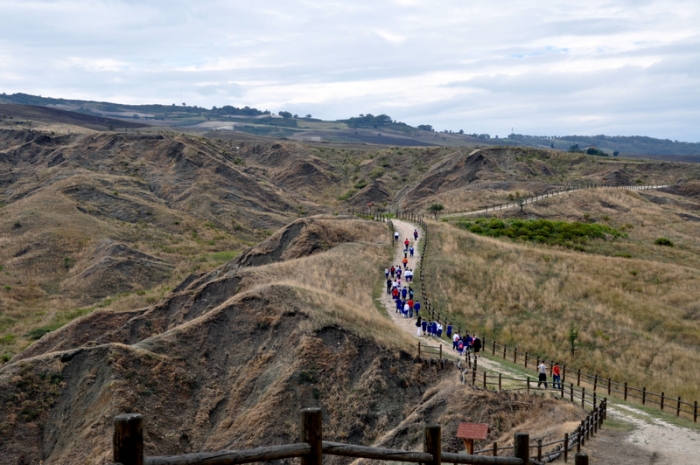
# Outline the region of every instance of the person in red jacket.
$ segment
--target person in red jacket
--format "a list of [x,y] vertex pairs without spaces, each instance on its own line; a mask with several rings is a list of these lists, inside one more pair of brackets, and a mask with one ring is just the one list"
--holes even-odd
[[562,389],[561,380],[561,370],[559,364],[555,362],[552,368],[552,384],[554,389]]
[[408,249],[410,242],[408,238],[406,238],[404,242],[405,248]]

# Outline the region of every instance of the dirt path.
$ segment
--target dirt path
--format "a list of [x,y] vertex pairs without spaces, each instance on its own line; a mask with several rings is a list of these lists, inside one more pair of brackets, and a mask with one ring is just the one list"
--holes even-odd
[[[586,448],[591,464],[602,464],[629,465],[647,464],[662,465],[700,463],[700,431],[676,426],[629,405],[616,403],[612,399],[608,409],[608,419],[616,420],[616,428],[604,427],[593,440],[589,442]],[[457,355],[447,340],[424,336],[416,337],[415,318],[403,318],[400,313],[396,313],[394,301],[389,294],[383,293],[381,300],[393,322],[402,330],[407,332],[418,341],[434,346],[443,344],[443,352],[447,357],[456,359]],[[414,258],[409,257],[408,267],[419,275],[420,252],[424,231],[416,225],[401,220],[393,220],[394,227],[400,234],[394,257],[394,265],[400,264],[403,257],[403,240],[408,237],[415,249]],[[506,376],[523,377],[522,371],[513,370],[495,361],[479,356],[479,365],[487,370],[501,373]],[[413,241],[413,230],[418,228],[419,234],[418,241]],[[426,312],[421,311],[422,316],[426,316]]]
[[[459,217],[484,214],[485,213],[517,208],[521,205],[516,201],[479,210],[446,214],[440,215],[441,218]],[[564,191],[551,193],[523,199],[523,206],[555,196],[561,195],[578,191],[584,189],[572,189]],[[602,187],[600,188],[635,190],[645,190],[658,189],[668,187],[668,185],[659,185],[657,186],[634,186]]]

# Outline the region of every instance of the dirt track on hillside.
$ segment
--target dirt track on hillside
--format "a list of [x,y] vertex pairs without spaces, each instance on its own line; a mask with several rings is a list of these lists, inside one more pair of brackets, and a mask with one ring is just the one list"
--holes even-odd
[[[697,463],[700,456],[700,431],[694,430],[673,425],[631,406],[613,404],[608,407],[609,418],[632,425],[635,430],[612,429],[604,425],[595,438],[583,449],[588,455],[591,464],[637,465],[642,464],[664,465]],[[400,313],[396,313],[393,300],[389,294],[383,293],[381,299],[394,323],[402,330],[408,332],[423,343],[435,346],[439,343],[443,345],[443,352],[450,357],[455,353],[447,341],[425,336],[418,338],[416,334],[415,319],[402,317]],[[413,232],[417,225],[398,220],[393,220],[394,227],[400,234],[394,257],[394,265],[399,264],[403,258],[403,241],[407,236],[416,250],[415,256],[409,259],[408,267],[419,273],[421,242],[425,232],[419,228],[419,240],[413,243]],[[508,375],[520,375],[494,361],[480,357],[479,364],[484,368]],[[421,311],[423,318],[428,313]]]

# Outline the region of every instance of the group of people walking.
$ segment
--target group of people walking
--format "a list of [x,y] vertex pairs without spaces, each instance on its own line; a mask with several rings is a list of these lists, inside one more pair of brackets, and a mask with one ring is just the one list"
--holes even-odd
[[[558,363],[556,361],[551,369],[552,381],[552,389],[562,389],[561,378],[561,369]],[[539,388],[543,383],[546,390],[548,388],[547,379],[547,367],[543,360],[537,367],[538,375],[538,386]]]

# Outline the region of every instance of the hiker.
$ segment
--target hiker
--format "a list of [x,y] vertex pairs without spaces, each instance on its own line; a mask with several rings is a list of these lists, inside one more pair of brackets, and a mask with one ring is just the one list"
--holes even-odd
[[394,299],[398,299],[399,297],[399,291],[398,287],[394,287],[392,290],[392,296]]
[[401,278],[402,271],[400,267],[397,267],[396,270],[396,274],[397,278]]
[[398,241],[399,239],[399,233],[397,230],[394,234],[394,241]]
[[395,301],[396,308],[395,313],[399,313],[403,307],[402,302],[400,298],[396,298]]
[[420,316],[419,316],[416,321],[415,325],[417,329],[416,331],[416,335],[419,337],[423,336],[422,335],[422,329],[421,331],[422,324],[422,320]]
[[387,279],[386,284],[386,293],[389,294],[391,293],[391,291],[393,283],[391,279]]
[[390,270],[387,268],[385,268],[385,278],[389,278],[389,276]]
[[413,289],[409,286],[408,290],[408,294],[410,299],[413,299],[414,295],[414,293]]
[[456,344],[456,348],[458,352],[459,355],[462,356],[464,351],[464,343],[461,339],[459,340],[458,340]]
[[414,240],[416,240],[417,242],[418,237],[418,233],[417,229],[414,229],[413,236],[414,234]]
[[391,269],[390,270],[390,274],[392,278],[395,276],[396,268],[392,265]]
[[458,345],[458,343],[460,340],[460,335],[456,333],[455,333],[453,337],[452,336],[453,344],[453,350],[456,350]]
[[446,330],[446,335],[448,339],[452,339],[452,324],[448,322],[448,324]]
[[467,333],[465,340],[465,347],[468,353],[469,352],[473,349],[473,338],[468,334]]
[[406,300],[408,292],[406,287],[405,286],[401,289],[401,293],[402,299]]
[[553,389],[562,389],[561,380],[561,370],[559,365],[556,361],[552,368],[552,381]]
[[414,309],[416,316],[418,316],[420,311],[421,305],[418,301],[415,301],[414,304]]
[[408,262],[408,258],[404,257],[402,261],[404,270],[407,269]]
[[413,246],[412,245],[409,249],[410,257],[414,257],[414,252],[415,250]]
[[410,307],[408,303],[408,301],[404,301],[403,313],[403,317],[406,318],[408,318],[409,310],[410,312]]
[[547,367],[544,362],[543,360],[537,368],[537,369],[539,373],[538,378],[538,383],[537,387],[539,388],[542,383],[544,383],[544,386],[546,390],[547,388]]
[[473,344],[472,342],[474,352],[475,354],[479,353],[482,347],[482,343],[480,339],[475,334],[473,338]]
[[441,338],[443,331],[443,326],[442,324],[438,322],[436,328],[436,336],[439,338]]
[[422,320],[421,327],[424,334],[426,333],[427,327],[427,322],[426,320]]
[[410,242],[408,238],[406,238],[404,242],[405,248],[406,249],[408,249]]

